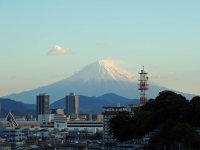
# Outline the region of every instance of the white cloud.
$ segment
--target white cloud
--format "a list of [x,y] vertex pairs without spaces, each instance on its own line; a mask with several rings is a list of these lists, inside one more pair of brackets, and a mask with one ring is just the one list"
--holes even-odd
[[101,42],[97,43],[97,45],[100,49],[101,48],[106,46],[106,43],[104,42]]
[[68,48],[63,48],[57,45],[56,45],[46,54],[49,56],[54,56],[63,55],[69,52],[71,50]]

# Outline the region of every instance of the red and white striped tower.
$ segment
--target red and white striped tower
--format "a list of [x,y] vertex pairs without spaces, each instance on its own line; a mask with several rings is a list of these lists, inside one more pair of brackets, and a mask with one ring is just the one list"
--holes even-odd
[[147,103],[147,97],[148,85],[147,81],[148,83],[148,76],[147,75],[148,73],[144,71],[144,67],[143,65],[143,70],[141,70],[140,74],[139,72],[140,76],[140,80],[139,78],[140,84],[139,83],[140,97],[140,105],[143,105]]

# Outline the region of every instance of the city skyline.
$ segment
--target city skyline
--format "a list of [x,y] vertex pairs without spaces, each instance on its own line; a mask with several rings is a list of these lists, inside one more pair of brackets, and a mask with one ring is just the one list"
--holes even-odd
[[3,96],[33,89],[62,80],[81,70],[85,66],[96,61],[103,59],[108,59],[114,61],[118,66],[139,77],[138,73],[144,64],[146,70],[150,75],[150,81],[154,82],[165,87],[187,93],[200,95],[199,86],[200,81],[199,77],[200,73],[198,69],[200,50],[199,52],[200,45],[198,41],[200,34],[199,26],[200,22],[199,16],[200,12],[198,8],[200,1],[180,1],[182,2],[174,1],[162,2],[157,0],[149,1],[93,1],[88,0],[75,2],[62,0],[58,2],[56,1],[21,1],[0,1],[0,15],[1,19],[0,32],[1,57],[0,96]]

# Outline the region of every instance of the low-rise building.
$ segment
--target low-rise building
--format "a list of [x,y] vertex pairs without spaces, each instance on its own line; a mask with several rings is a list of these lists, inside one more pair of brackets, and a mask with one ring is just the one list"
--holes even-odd
[[16,128],[14,129],[10,129],[2,130],[2,132],[0,134],[2,138],[10,139],[11,140],[16,141],[20,141],[24,140],[25,136],[24,138],[24,133],[22,133],[22,129],[20,128]]
[[49,114],[39,114],[38,117],[38,122],[40,122],[42,124],[46,124],[50,122],[51,122],[51,115]]
[[67,124],[67,129],[70,131],[86,131],[94,133],[98,132],[102,132],[103,130],[103,122],[101,121],[68,121]]
[[10,111],[4,121],[0,121],[0,130],[14,129],[17,128],[40,128],[40,123],[36,121],[16,121],[15,117],[14,116]]
[[63,129],[67,128],[67,119],[66,115],[59,114],[55,114],[54,117],[54,128]]

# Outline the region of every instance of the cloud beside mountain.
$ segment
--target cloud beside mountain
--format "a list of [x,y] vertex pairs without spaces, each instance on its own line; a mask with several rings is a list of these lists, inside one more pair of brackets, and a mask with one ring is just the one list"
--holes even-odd
[[69,53],[70,49],[68,48],[63,48],[57,45],[56,45],[46,54],[49,56],[53,56],[66,55],[64,54]]

